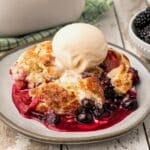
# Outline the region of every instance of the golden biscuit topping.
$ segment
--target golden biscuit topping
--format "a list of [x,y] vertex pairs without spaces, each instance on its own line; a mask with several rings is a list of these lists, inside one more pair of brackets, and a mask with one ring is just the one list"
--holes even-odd
[[[109,72],[107,76],[111,79],[111,82],[117,92],[125,94],[132,86],[132,76],[133,76],[131,72],[129,72],[130,67],[131,67],[130,63],[128,59],[125,55],[118,53],[119,56],[120,54],[120,62],[119,66],[113,69]],[[117,53],[116,51],[115,53]]]
[[79,85],[81,89],[86,91],[88,96],[89,94],[90,96],[91,97],[87,97],[93,99],[98,103],[103,104],[104,100],[104,95],[102,87],[98,78],[93,76],[94,77],[89,77],[82,79],[79,81]]
[[79,101],[78,101],[76,96],[74,92],[72,90],[71,92],[66,90],[62,87],[55,83],[49,82],[51,83],[44,83],[38,87],[34,89],[31,89],[29,94],[33,97],[41,99],[40,100],[40,101],[36,108],[36,110],[40,111],[41,112],[47,110],[47,108],[51,110],[51,111],[58,112],[56,113],[61,114],[74,113],[74,112],[79,106]]
[[104,100],[104,97],[103,90],[98,79],[95,77],[81,78],[81,76],[77,74],[77,75],[73,74],[73,72],[66,71],[59,79],[58,79],[52,82],[46,83],[44,83],[37,87],[38,88],[31,89],[29,93],[31,97],[36,98],[40,97],[42,100],[41,99],[35,110],[42,112],[48,108],[53,111],[59,113],[59,114],[72,113],[78,108],[81,103],[82,99],[87,98],[89,98],[95,101],[95,103],[103,104]]
[[31,88],[41,83],[51,79],[52,78],[57,78],[60,74],[59,70],[55,67],[55,59],[53,55],[52,54],[52,49],[50,40],[45,42],[43,42],[26,50],[19,58],[16,63],[15,63],[11,69],[13,78],[16,80],[21,80],[23,79],[28,81],[29,83],[29,88]]

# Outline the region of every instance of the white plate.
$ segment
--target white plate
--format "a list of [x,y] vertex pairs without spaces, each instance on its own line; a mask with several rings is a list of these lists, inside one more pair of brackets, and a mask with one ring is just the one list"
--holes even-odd
[[0,62],[0,81],[1,85],[0,96],[0,118],[7,124],[18,131],[36,140],[48,143],[73,143],[77,144],[84,143],[88,143],[109,139],[111,139],[117,136],[119,136],[127,132],[135,127],[140,123],[143,121],[146,116],[150,111],[150,91],[149,93],[150,85],[150,75],[149,71],[148,71],[137,57],[130,53],[117,46],[110,44],[110,47],[112,47],[119,51],[124,53],[130,60],[133,67],[134,67],[138,70],[141,81],[140,85],[137,87],[138,91],[138,99],[139,107],[136,111],[132,113],[122,121],[119,123],[109,128],[101,130],[86,132],[59,132],[50,130],[40,123],[34,120],[27,119],[22,117],[18,112],[15,106],[12,101],[11,94],[11,88],[12,82],[11,78],[9,74],[9,69],[12,64],[16,61],[19,56],[24,50],[25,49],[21,49],[2,58]]

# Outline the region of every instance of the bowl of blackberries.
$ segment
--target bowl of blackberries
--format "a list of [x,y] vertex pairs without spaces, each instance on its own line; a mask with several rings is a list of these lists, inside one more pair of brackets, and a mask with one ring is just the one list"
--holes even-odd
[[136,13],[131,19],[129,25],[129,34],[132,41],[138,49],[142,55],[148,59],[150,59],[150,7],[148,7],[143,10]]

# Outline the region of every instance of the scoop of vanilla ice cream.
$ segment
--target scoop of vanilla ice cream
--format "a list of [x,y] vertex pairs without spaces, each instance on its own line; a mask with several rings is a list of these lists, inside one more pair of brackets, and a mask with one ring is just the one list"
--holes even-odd
[[60,67],[65,70],[70,70],[70,69],[78,73],[80,73],[86,70],[94,67],[100,64],[105,58],[107,54],[107,43],[103,34],[99,29],[92,25],[83,23],[76,23],[68,25],[67,25],[57,32],[53,39],[52,44],[53,51],[56,58],[56,64]]

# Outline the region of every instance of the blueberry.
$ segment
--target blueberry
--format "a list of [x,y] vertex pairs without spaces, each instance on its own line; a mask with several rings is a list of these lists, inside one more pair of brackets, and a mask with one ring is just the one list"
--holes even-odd
[[104,90],[104,95],[106,99],[114,99],[115,97],[115,92],[113,87],[109,86],[110,87],[106,87]]
[[115,98],[113,101],[115,105],[119,106],[121,102],[121,99],[119,99]]
[[90,111],[88,109],[82,106],[78,108],[75,112],[76,116],[77,115],[81,113],[88,113]]
[[136,110],[138,108],[138,104],[136,100],[127,100],[128,101],[124,101],[122,104],[122,107],[129,110]]
[[123,99],[125,95],[117,93],[115,93],[115,98],[113,99],[113,103],[118,106],[122,103],[121,102]]
[[128,91],[129,97],[129,98],[133,100],[136,99],[137,95],[135,88],[133,88]]
[[81,122],[82,123],[89,123],[93,121],[93,115],[90,113],[81,113],[76,116],[77,121]]
[[111,111],[115,111],[117,108],[117,106],[113,104],[110,104],[110,109]]
[[60,116],[54,113],[49,113],[47,116],[47,122],[50,124],[58,124],[59,123],[61,119]]
[[105,103],[104,104],[103,106],[106,111],[115,111],[117,107],[115,104],[111,103],[107,103],[109,102]]
[[118,99],[123,99],[125,95],[124,94],[116,93],[115,94],[115,98]]
[[86,98],[84,98],[81,102],[83,107],[91,109],[94,107],[94,101]]
[[138,71],[133,68],[131,68],[130,67],[129,72],[131,72],[133,76],[132,77],[133,85],[137,85],[140,81],[139,74],[138,76]]
[[104,108],[95,107],[95,110],[94,108],[93,113],[96,118],[100,118],[104,112]]
[[47,116],[42,113],[35,111],[31,111],[30,114],[39,119],[42,120]]

